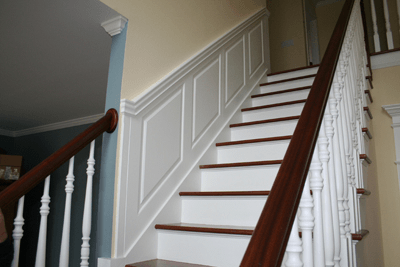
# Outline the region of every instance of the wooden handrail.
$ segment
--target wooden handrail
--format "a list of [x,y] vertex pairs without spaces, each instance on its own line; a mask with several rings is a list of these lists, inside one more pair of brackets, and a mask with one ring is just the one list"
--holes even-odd
[[15,201],[27,193],[63,164],[98,137],[105,132],[112,133],[116,128],[118,121],[118,112],[114,109],[109,109],[105,115],[83,132],[77,136],[57,151],[43,161],[15,182],[0,193],[0,207],[2,208]]
[[313,84],[308,98],[278,173],[265,206],[264,207],[240,266],[245,267],[263,266],[264,267],[280,267],[292,227],[298,208],[304,185],[308,172],[324,113],[340,52],[354,3],[354,0],[346,0],[333,33]]

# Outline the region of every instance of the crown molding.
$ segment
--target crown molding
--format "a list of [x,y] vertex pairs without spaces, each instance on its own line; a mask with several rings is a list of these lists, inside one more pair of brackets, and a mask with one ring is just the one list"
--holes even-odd
[[101,25],[105,30],[111,37],[121,33],[125,26],[127,21],[128,21],[127,18],[124,17],[120,15],[116,17],[107,21],[103,22]]
[[391,105],[384,105],[382,106],[392,118],[395,117],[400,116],[400,104],[393,104]]
[[76,119],[69,120],[50,124],[25,129],[16,131],[12,131],[1,129],[0,130],[0,135],[2,135],[12,137],[19,137],[28,135],[56,130],[87,124],[93,123],[95,122],[104,116],[104,114],[96,114],[98,115],[93,115]]

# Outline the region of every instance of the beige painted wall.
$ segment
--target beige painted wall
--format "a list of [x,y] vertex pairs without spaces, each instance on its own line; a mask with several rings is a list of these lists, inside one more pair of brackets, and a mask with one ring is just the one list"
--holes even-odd
[[320,56],[321,62],[329,42],[335,26],[345,1],[342,0],[328,5],[320,6],[316,8],[317,18],[318,35],[319,39]]
[[266,7],[266,0],[173,0],[100,0],[129,19],[124,66],[121,98],[132,99],[134,98],[214,41],[259,10]]
[[385,266],[398,266],[400,261],[400,255],[399,251],[400,243],[400,192],[396,166],[394,163],[395,159],[394,136],[393,130],[391,127],[392,119],[381,106],[383,105],[400,103],[400,66],[395,67],[373,70],[373,86],[372,95],[374,102],[369,106],[374,117],[371,126],[373,138],[371,145],[371,149],[370,156],[373,161],[369,168],[369,174],[368,189],[372,190],[372,195],[367,198],[367,224],[366,228],[370,230],[370,236],[365,240],[369,247],[367,253],[373,254],[368,256],[370,261],[367,266],[383,266],[381,257],[382,249],[379,243],[379,223],[378,218],[380,215],[380,223],[382,227],[383,254]]
[[[302,67],[307,65],[305,41],[305,35],[303,23],[303,13],[302,0],[278,0],[278,1],[269,1],[269,10],[271,11],[271,15],[269,19],[270,39],[270,45],[271,67],[272,72],[276,72],[293,68]],[[294,41],[294,46],[283,48],[281,48],[281,43],[291,39]]]

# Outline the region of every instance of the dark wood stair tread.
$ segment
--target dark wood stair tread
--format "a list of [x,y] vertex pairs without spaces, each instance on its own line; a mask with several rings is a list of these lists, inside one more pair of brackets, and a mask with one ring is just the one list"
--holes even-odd
[[285,73],[293,72],[301,70],[313,68],[321,66],[319,65],[321,64],[317,64],[315,65],[307,66],[296,68],[291,69],[277,72],[271,73],[266,75],[268,76],[272,76]]
[[362,132],[365,133],[366,133],[366,134],[370,140],[371,138],[372,140],[372,135],[367,127],[363,128],[362,127]]
[[371,112],[369,108],[370,107],[363,107],[363,111],[364,109],[365,113],[366,111],[370,119],[373,119],[372,113]]
[[188,223],[178,223],[174,224],[156,224],[155,227],[157,229],[169,230],[182,231],[196,232],[207,233],[230,234],[241,235],[252,235],[254,227],[235,226],[215,225],[196,224]]
[[253,95],[252,94],[251,98],[255,98],[269,96],[273,95],[286,93],[298,91],[304,90],[311,89],[311,86],[303,86],[305,87],[301,87],[289,89],[277,91],[266,93],[259,94]]
[[270,165],[281,164],[282,162],[282,160],[268,160],[266,161],[257,161],[247,162],[227,163],[220,163],[216,164],[200,165],[199,168],[202,169],[221,168],[238,167],[255,166],[266,165]]
[[278,103],[266,105],[258,106],[254,107],[244,108],[241,110],[243,112],[255,110],[271,108],[276,107],[290,105],[302,103],[304,103],[308,100],[306,99],[301,99],[303,100],[299,100],[284,102]]
[[234,141],[224,142],[216,143],[216,147],[223,146],[238,145],[245,144],[258,143],[263,142],[267,142],[285,140],[290,140],[292,137],[292,135],[287,135],[289,136],[283,136],[264,138],[253,139]]
[[182,196],[268,196],[270,193],[270,191],[195,191],[193,192],[180,192],[179,195]]
[[361,230],[356,233],[352,234],[352,240],[356,240],[361,241],[368,233],[369,235],[369,231],[365,229],[363,229]]
[[263,120],[247,122],[243,123],[230,124],[230,128],[247,126],[260,124],[269,123],[278,122],[282,121],[295,120],[300,118],[300,116],[291,116],[287,117],[284,117],[272,119]]
[[364,90],[365,94],[367,95],[370,100],[371,103],[373,103],[372,95],[371,94],[370,90]]
[[264,83],[260,84],[260,86],[264,86],[276,84],[281,83],[293,81],[299,80],[303,79],[312,78],[316,76],[316,74],[311,74],[313,75],[307,75],[293,78],[281,80],[272,82]]
[[372,76],[366,76],[365,78],[368,80],[370,85],[371,89],[373,89],[372,78]]
[[372,162],[372,160],[365,154],[361,154],[359,155],[360,159],[364,160],[369,164],[373,163]]
[[365,195],[367,196],[371,194],[371,191],[368,190],[363,188],[357,188],[357,194]]
[[124,267],[212,267],[210,266],[202,265],[186,263],[182,262],[171,261],[167,260],[155,259],[153,260],[144,261],[140,262],[131,264],[128,264]]

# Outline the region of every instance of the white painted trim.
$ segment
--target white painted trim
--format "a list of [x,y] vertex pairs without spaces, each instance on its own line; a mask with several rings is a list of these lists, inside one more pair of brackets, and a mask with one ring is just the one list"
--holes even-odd
[[209,45],[201,51],[177,67],[162,79],[151,86],[138,96],[131,100],[129,107],[132,114],[136,115],[146,107],[153,101],[163,93],[172,85],[174,81],[184,76],[193,69],[204,61],[207,57],[215,52],[228,42],[244,29],[261,18],[262,16],[267,15],[269,18],[269,11],[264,8],[257,12],[248,19],[237,26],[217,40]]
[[396,51],[392,52],[376,55],[371,56],[371,61],[372,69],[378,69],[390,67],[395,66],[399,66],[400,64],[400,51]]
[[93,123],[100,119],[100,118],[104,116],[104,114],[96,114],[98,115],[93,115],[85,117],[70,120],[49,124],[25,129],[16,131],[12,131],[1,129],[0,130],[0,135],[8,136],[13,137],[17,137],[29,135],[39,133],[67,128],[87,124]]
[[111,37],[121,33],[125,26],[128,19],[120,15],[116,17],[107,21],[103,22],[101,25],[105,30]]
[[396,156],[396,161],[394,162],[397,166],[398,173],[399,187],[400,190],[400,104],[395,104],[391,105],[386,105],[382,106],[392,118],[392,122],[393,122],[392,126],[394,133],[395,148]]

